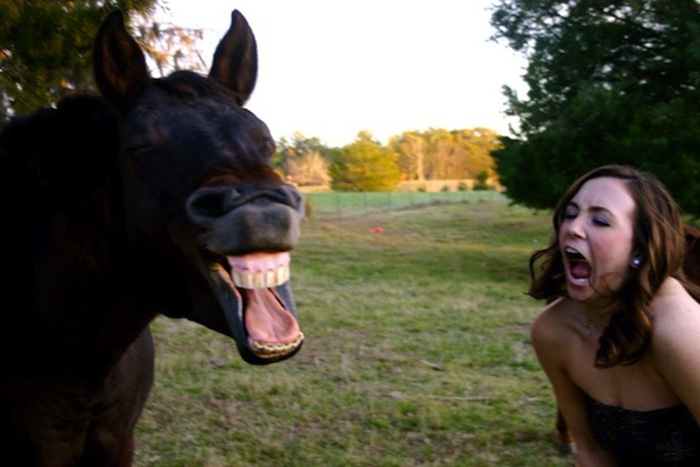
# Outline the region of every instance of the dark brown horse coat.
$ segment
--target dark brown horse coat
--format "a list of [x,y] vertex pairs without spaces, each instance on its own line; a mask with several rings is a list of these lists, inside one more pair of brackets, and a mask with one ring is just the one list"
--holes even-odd
[[190,319],[234,338],[241,356],[250,363],[265,364],[288,358],[300,349],[302,339],[289,283],[289,253],[298,240],[302,204],[300,195],[276,175],[267,164],[275,145],[264,123],[242,107],[254,88],[257,70],[256,40],[242,14],[233,11],[231,27],[219,45],[208,77],[181,71],[158,81],[149,77],[142,52],[126,30],[118,11],[105,20],[95,40],[95,78],[103,97],[73,97],[8,124],[0,136],[0,201],[6,220],[0,232],[5,273],[1,288],[4,301],[0,340],[0,453],[16,465],[59,466],[131,465],[133,453],[133,429],[144,407],[153,377],[154,349],[148,325],[159,313]]

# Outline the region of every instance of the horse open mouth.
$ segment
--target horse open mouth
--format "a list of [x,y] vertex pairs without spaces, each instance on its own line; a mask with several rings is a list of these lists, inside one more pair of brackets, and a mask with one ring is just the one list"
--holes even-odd
[[216,283],[219,287],[219,298],[243,358],[254,363],[269,363],[290,357],[300,348],[304,338],[295,315],[294,303],[289,282],[290,272],[290,253],[252,253],[240,256],[229,256],[212,264],[212,272]]

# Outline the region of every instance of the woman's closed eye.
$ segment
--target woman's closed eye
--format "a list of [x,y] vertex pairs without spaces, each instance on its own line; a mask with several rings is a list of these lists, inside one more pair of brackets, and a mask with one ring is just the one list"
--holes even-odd
[[593,216],[593,223],[598,226],[607,227],[611,226],[611,222],[606,217],[598,215],[594,215],[596,216]]
[[563,218],[566,219],[573,219],[578,216],[579,210],[576,206],[575,206],[568,206],[564,212]]

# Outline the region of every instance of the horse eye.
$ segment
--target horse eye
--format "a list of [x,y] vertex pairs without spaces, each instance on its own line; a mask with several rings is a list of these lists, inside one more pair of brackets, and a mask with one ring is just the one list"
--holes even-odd
[[126,157],[132,158],[141,158],[146,156],[150,154],[155,148],[153,145],[147,144],[145,145],[137,146],[126,148],[125,153]]

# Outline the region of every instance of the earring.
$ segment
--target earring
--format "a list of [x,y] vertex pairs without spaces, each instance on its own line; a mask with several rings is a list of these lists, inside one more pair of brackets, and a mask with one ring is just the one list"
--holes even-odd
[[636,269],[637,268],[640,266],[642,261],[640,257],[634,257],[631,262],[631,267]]

